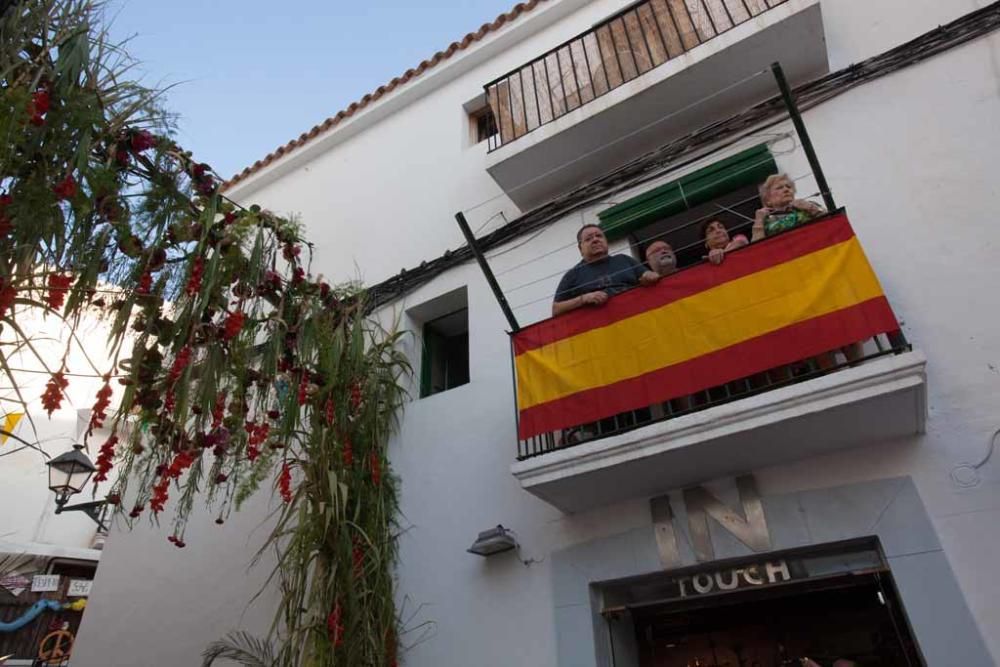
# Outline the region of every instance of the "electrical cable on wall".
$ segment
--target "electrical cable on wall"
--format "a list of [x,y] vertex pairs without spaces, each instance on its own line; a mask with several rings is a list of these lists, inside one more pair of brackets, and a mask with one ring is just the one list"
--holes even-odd
[[978,463],[961,462],[955,465],[950,472],[950,476],[953,482],[958,486],[962,488],[972,488],[978,486],[982,481],[978,470],[987,463],[992,456],[996,446],[997,438],[1000,437],[1000,429],[995,430],[990,438],[987,450],[985,455]]

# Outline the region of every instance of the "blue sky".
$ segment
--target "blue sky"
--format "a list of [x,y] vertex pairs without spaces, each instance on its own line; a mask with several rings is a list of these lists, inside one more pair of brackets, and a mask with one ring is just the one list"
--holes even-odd
[[176,84],[167,94],[167,106],[180,116],[178,141],[226,178],[428,57],[512,7],[516,0],[175,0],[112,0],[109,11],[113,18],[112,35],[118,39],[133,36],[127,50],[142,62],[142,81],[153,86]]

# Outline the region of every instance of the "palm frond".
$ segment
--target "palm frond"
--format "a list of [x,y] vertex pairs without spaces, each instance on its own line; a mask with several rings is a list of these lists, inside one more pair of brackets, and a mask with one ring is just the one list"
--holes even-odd
[[234,661],[245,667],[273,667],[277,665],[272,644],[243,631],[236,631],[228,633],[223,639],[212,642],[202,653],[202,667],[211,667],[216,661],[221,659]]

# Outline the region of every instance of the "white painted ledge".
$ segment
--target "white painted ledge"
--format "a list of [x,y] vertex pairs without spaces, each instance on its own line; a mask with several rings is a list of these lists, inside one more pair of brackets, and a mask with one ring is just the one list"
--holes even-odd
[[861,446],[924,432],[926,417],[926,358],[919,350],[878,359],[831,374],[613,436],[557,450],[512,464],[512,472],[524,489],[564,511],[573,512],[641,496],[649,496],[717,477],[814,456],[838,449]]

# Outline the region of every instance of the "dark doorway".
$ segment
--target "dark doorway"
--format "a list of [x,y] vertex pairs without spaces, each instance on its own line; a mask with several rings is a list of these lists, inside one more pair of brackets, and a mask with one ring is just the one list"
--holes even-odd
[[884,571],[849,575],[769,589],[740,592],[695,601],[646,606],[631,610],[636,635],[639,667],[772,667],[798,665],[829,667],[915,666],[924,664],[913,640],[889,574]]

